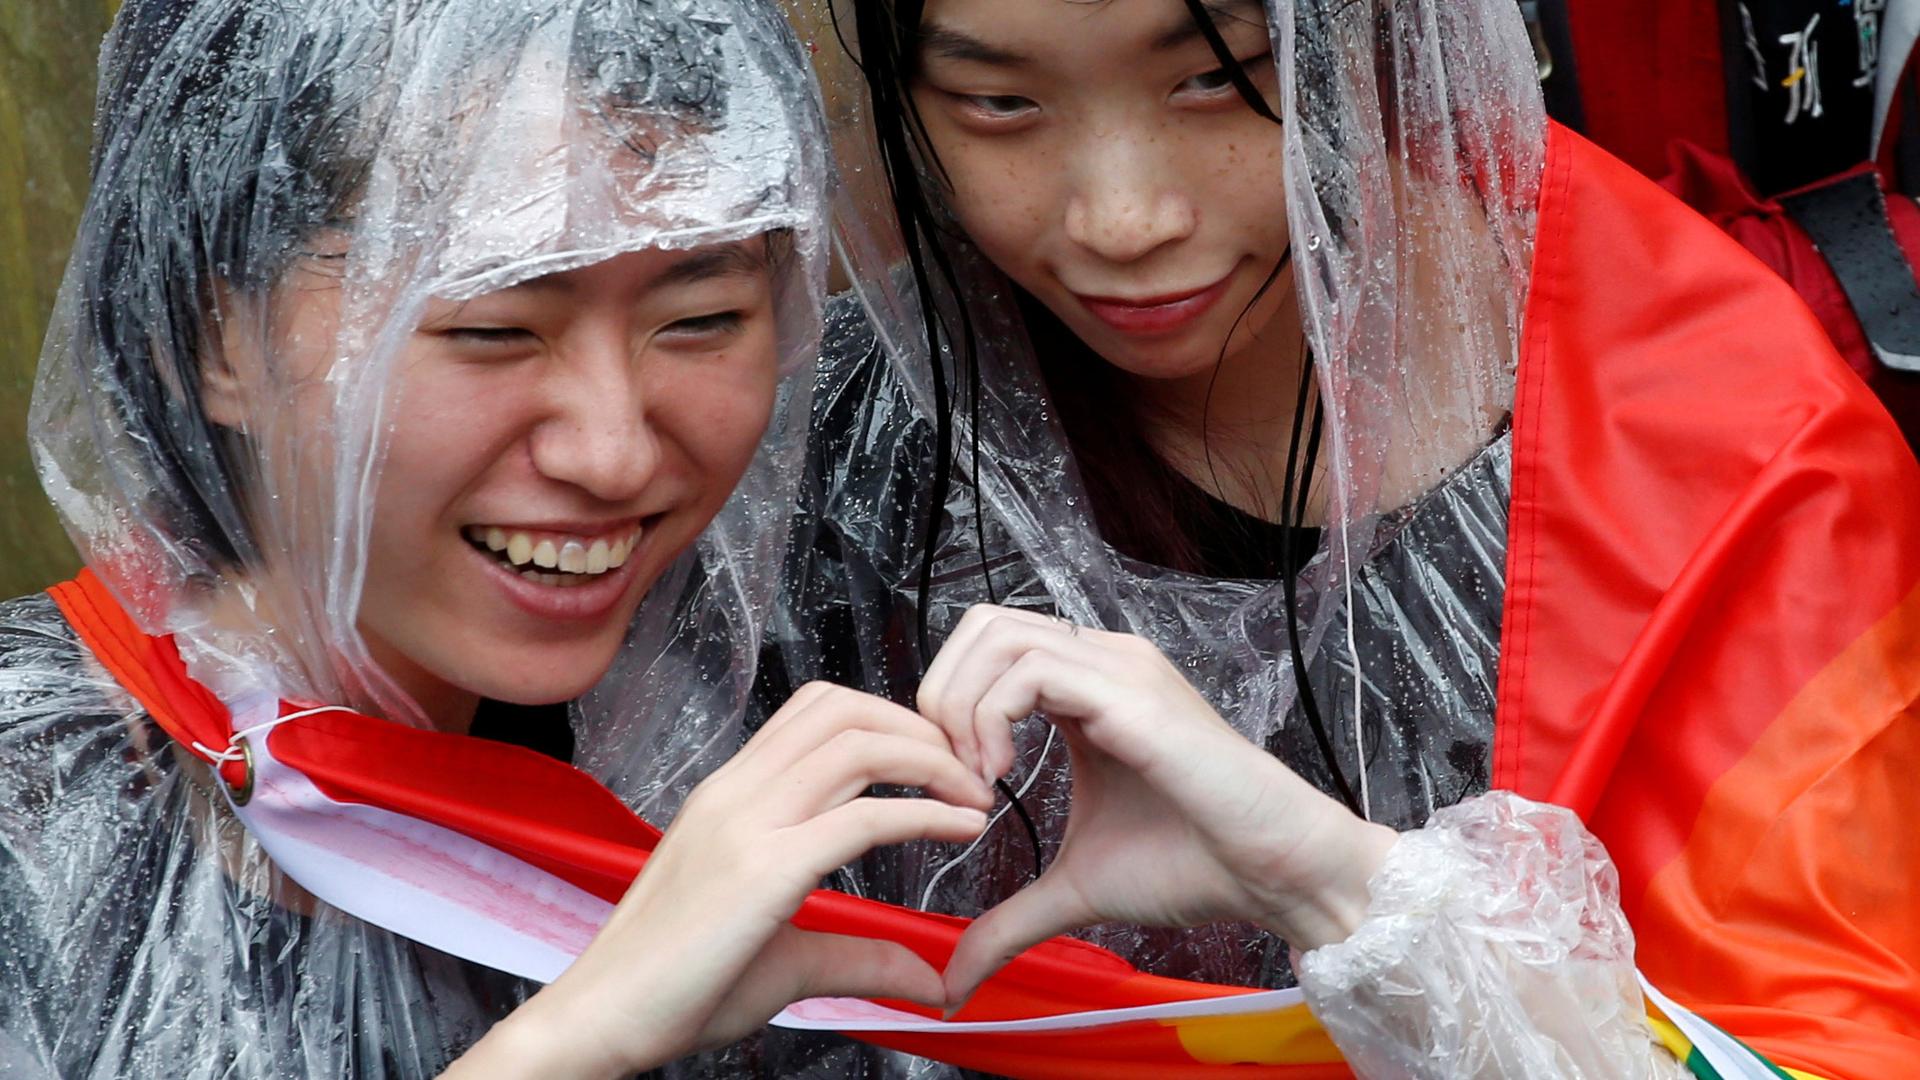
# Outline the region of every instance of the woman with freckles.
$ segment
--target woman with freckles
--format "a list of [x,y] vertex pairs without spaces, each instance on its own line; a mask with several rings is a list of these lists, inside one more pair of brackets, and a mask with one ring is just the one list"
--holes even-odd
[[[783,554],[822,300],[826,165],[811,75],[778,17],[752,5],[705,5],[700,16],[637,0],[367,3],[363,0],[127,0],[106,46],[91,196],[38,376],[31,435],[42,476],[88,566],[79,580],[0,605],[0,1067],[7,1077],[625,1077],[743,1037],[797,996],[849,992],[943,1002],[937,972],[896,944],[799,931],[786,921],[826,873],[879,843],[976,836],[991,798],[931,722],[897,706],[815,686],[747,732],[758,631]],[[671,1070],[781,1071],[747,1051]],[[922,788],[919,797],[868,798],[876,783]],[[675,824],[661,841],[633,813]],[[646,885],[625,887],[648,848]]]
[[861,301],[834,313],[815,404],[821,538],[793,599],[817,634],[786,642],[790,664],[913,702],[1003,796],[985,836],[962,851],[922,844],[863,864],[869,895],[976,916],[944,976],[955,1001],[1029,944],[1073,930],[1155,974],[1302,991],[1350,1069],[1367,1077],[1776,1075],[1882,1077],[1914,1060],[1920,981],[1912,914],[1914,769],[1920,509],[1913,458],[1800,306],[1708,226],[1542,113],[1534,53],[1509,0],[849,0],[812,6],[809,27],[847,47],[822,53],[840,152],[875,196],[841,226]]

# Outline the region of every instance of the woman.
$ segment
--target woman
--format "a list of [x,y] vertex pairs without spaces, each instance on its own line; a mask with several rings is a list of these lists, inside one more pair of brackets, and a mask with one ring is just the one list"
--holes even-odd
[[[80,580],[0,608],[0,1071],[19,1076],[623,1076],[741,1037],[802,992],[859,992],[941,1000],[937,974],[901,948],[801,932],[785,923],[820,877],[877,842],[975,836],[991,800],[931,724],[905,711],[815,689],[797,697],[741,750],[759,623],[781,553],[822,287],[823,140],[805,65],[780,20],[754,8],[569,0],[531,4],[139,0],[125,4],[105,52],[93,188],[36,388],[31,436],[44,479],[90,569]],[[629,893],[637,853],[598,895],[569,883],[588,857],[540,843],[594,814],[651,846],[654,838],[595,778],[658,820],[687,805]],[[878,806],[861,795],[874,783],[924,785],[929,795]]]
[[[1911,1058],[1920,981],[1903,893],[1920,855],[1905,837],[1914,795],[1887,781],[1913,767],[1914,470],[1896,435],[1791,300],[1718,237],[1543,115],[1520,15],[1506,2],[1219,3],[933,1],[847,5],[838,28],[853,42],[903,249],[855,223],[848,238],[878,342],[843,322],[820,393],[826,538],[805,596],[854,643],[795,661],[916,698],[968,761],[1021,797],[962,859],[934,850],[869,865],[874,890],[943,911],[983,913],[945,974],[956,998],[1026,942],[1095,922],[1206,927],[1190,934],[1103,927],[1093,938],[1154,973],[1286,986],[1292,945],[1306,999],[1363,1075],[1675,1075],[1690,1051],[1665,1021],[1704,1016],[1781,1064],[1827,1077],[1884,1075]],[[914,623],[943,646],[917,691]],[[1650,1026],[1635,964],[1662,997]],[[1763,1068],[1738,1049],[1717,1068]]]

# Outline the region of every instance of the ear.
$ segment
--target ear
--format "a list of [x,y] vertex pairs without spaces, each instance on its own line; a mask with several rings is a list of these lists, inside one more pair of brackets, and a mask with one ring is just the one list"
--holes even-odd
[[218,284],[214,289],[211,316],[198,359],[201,410],[210,423],[241,432],[250,427],[260,371],[260,360],[257,336],[240,332],[248,323],[244,313],[249,309],[230,288]]
[[200,404],[206,419],[215,425],[236,430],[245,430],[249,425],[250,411],[244,391],[244,382],[227,358],[225,349],[210,342],[203,350],[200,365]]

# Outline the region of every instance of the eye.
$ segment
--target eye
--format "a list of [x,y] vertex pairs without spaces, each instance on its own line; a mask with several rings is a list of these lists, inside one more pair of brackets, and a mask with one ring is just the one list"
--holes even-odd
[[1177,92],[1195,92],[1205,94],[1214,94],[1232,89],[1232,79],[1226,68],[1222,67],[1184,80],[1177,88]]
[[[1238,97],[1237,89],[1233,83],[1232,75],[1227,67],[1222,66],[1184,80],[1175,88],[1174,95],[1217,101]],[[1235,61],[1249,78],[1257,82],[1261,74],[1271,68],[1271,52],[1265,52]]]
[[739,332],[745,321],[745,312],[734,310],[685,318],[669,323],[663,328],[662,333],[677,338],[703,338],[721,335],[731,335]]
[[505,326],[457,326],[440,331],[442,336],[463,344],[495,348],[516,347],[530,344],[537,339],[532,332],[524,328]]
[[990,125],[1003,124],[1025,120],[1038,112],[1039,105],[1030,99],[1015,95],[987,95],[954,93],[950,95],[957,104],[960,111],[974,121]]

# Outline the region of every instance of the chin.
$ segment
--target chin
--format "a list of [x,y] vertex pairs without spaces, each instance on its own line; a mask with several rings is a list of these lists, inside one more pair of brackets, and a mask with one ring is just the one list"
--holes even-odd
[[[549,705],[573,700],[583,695],[599,683],[611,668],[620,643],[616,640],[610,647],[593,650],[599,662],[583,662],[582,651],[590,650],[590,646],[561,647],[553,650],[514,649],[481,671],[472,672],[479,677],[461,683],[482,697],[507,704],[527,706]],[[567,655],[547,655],[550,651]]]
[[1157,380],[1176,380],[1190,378],[1213,371],[1221,359],[1218,350],[1208,352],[1197,349],[1186,349],[1172,355],[1129,348],[1126,352],[1102,354],[1108,363],[1137,378]]
[[598,676],[574,681],[541,680],[538,684],[515,684],[478,688],[477,691],[482,697],[505,704],[521,706],[546,706],[572,701],[584,695],[596,685],[604,675],[603,670]]

